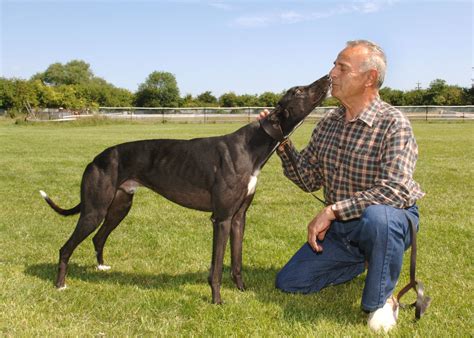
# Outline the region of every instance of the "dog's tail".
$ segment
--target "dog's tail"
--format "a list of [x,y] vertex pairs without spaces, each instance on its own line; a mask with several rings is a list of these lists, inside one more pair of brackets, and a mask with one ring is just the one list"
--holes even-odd
[[75,215],[76,214],[80,212],[80,203],[74,207],[70,209],[63,209],[61,208],[52,201],[44,191],[41,190],[39,191],[41,195],[51,208],[59,214],[65,216]]

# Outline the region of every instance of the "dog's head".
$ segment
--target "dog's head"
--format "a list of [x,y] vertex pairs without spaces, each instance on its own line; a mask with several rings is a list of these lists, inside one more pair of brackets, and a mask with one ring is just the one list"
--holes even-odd
[[303,86],[296,86],[288,90],[280,100],[275,108],[269,116],[267,117],[272,124],[279,124],[285,137],[288,136],[299,123],[311,113],[327,96],[330,86],[331,80],[327,74],[309,85]]

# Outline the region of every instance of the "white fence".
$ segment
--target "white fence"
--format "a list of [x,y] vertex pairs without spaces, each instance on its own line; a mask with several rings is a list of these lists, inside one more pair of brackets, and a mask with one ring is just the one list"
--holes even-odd
[[[237,122],[246,123],[254,120],[260,111],[266,108],[271,111],[272,107],[235,107],[229,108],[221,107],[177,108],[156,108],[134,107],[100,107],[98,111],[92,113],[88,112],[76,112],[67,110],[49,109],[45,109],[35,113],[36,118],[42,120],[73,120],[78,118],[94,116],[104,116],[110,118],[135,120],[136,119],[151,119],[163,122],[204,123]],[[442,120],[474,120],[474,106],[397,106],[410,120],[423,120],[427,121]],[[335,107],[317,107],[308,117],[309,120],[318,120],[331,109]]]

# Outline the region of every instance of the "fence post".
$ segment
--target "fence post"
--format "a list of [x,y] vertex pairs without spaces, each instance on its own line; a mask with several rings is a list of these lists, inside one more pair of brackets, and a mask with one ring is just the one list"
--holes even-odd
[[428,121],[428,106],[425,106],[425,121]]

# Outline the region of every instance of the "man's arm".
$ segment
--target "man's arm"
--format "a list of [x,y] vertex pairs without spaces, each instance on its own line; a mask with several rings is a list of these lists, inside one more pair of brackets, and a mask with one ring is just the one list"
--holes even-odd
[[292,164],[289,157],[281,145],[277,150],[277,154],[281,159],[284,172],[284,175],[303,190],[306,191],[315,191],[321,188],[323,181],[317,157],[317,152],[315,148],[316,144],[317,131],[318,125],[313,132],[312,136],[308,145],[299,153],[290,141],[286,144],[296,161],[298,170],[305,184],[300,181]]

